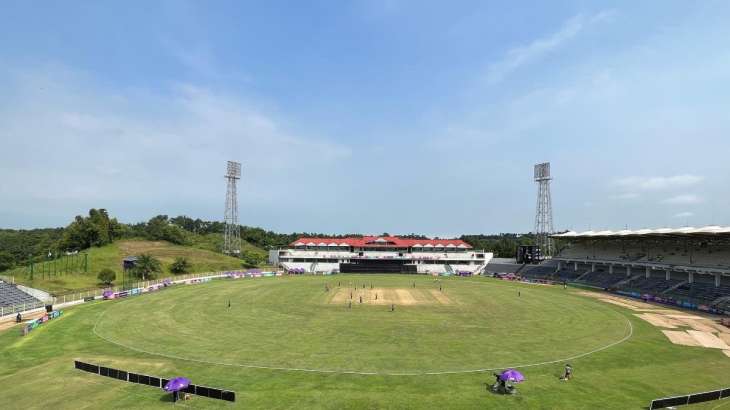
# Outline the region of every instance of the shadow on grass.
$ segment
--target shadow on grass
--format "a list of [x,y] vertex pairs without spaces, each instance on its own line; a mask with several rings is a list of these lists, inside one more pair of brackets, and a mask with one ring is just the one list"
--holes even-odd
[[171,393],[166,393],[161,396],[159,401],[162,402],[174,403],[173,396]]
[[494,384],[489,382],[484,382],[485,390],[489,393],[493,395],[500,396],[514,396],[518,394],[518,390],[516,386],[514,386],[514,388],[513,393],[509,393],[501,392],[498,391],[493,388]]

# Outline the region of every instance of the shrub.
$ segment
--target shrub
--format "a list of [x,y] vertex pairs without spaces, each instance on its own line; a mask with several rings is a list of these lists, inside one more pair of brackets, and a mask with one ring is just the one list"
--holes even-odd
[[183,274],[188,273],[191,269],[191,265],[188,260],[184,257],[177,257],[174,261],[170,266],[170,272],[177,274]]
[[153,256],[148,254],[143,254],[138,256],[135,268],[131,271],[138,279],[145,280],[155,279],[158,273],[162,273],[162,266],[159,260]]
[[97,277],[99,280],[101,282],[108,286],[112,284],[116,278],[116,273],[112,270],[108,268],[105,268],[100,271]]

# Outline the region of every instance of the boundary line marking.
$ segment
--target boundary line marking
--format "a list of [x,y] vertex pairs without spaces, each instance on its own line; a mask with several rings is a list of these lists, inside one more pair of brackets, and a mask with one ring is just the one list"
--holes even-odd
[[[361,375],[370,376],[413,376],[436,375],[479,373],[510,368],[516,369],[521,368],[536,367],[579,359],[615,346],[627,341],[633,336],[634,329],[630,319],[611,307],[607,308],[622,316],[626,321],[628,332],[622,339],[591,351],[560,359],[536,363],[490,368],[459,370],[408,372],[368,372],[351,370],[331,369],[313,369],[258,365],[220,362],[176,356],[162,353],[152,352],[115,341],[101,335],[97,331],[97,326],[108,310],[107,308],[99,315],[92,329],[93,334],[107,342],[137,352],[165,358],[211,365],[267,370],[333,374]],[[475,281],[469,281],[473,283],[480,283]]]

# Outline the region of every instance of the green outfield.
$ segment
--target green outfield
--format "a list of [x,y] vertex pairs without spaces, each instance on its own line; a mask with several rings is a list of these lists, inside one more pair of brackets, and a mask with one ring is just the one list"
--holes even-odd
[[[161,391],[73,370],[73,359],[164,377],[186,376],[196,383],[237,391],[237,401],[233,404],[197,397],[177,405],[189,408],[548,408],[562,409],[581,408],[644,409],[653,398],[730,387],[730,360],[720,350],[674,345],[657,328],[634,316],[630,310],[579,295],[574,289],[513,283],[486,278],[452,278],[436,280],[432,277],[409,275],[337,275],[227,280],[197,285],[178,285],[160,292],[126,299],[91,303],[68,309],[62,318],[52,321],[23,337],[16,328],[0,332],[0,408],[168,408],[172,405]],[[492,371],[518,366],[527,378],[515,396],[495,395],[485,388],[493,380]],[[567,383],[558,379],[567,361],[575,368],[575,378]],[[730,407],[724,400],[696,408]]]

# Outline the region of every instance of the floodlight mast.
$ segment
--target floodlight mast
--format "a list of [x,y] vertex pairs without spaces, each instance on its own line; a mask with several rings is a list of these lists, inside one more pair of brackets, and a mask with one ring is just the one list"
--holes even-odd
[[534,180],[538,185],[538,191],[535,222],[535,228],[536,242],[540,247],[542,256],[552,256],[553,252],[553,242],[551,236],[553,232],[553,225],[550,183],[552,179],[550,172],[550,162],[537,164],[534,167]]
[[224,218],[225,226],[223,252],[227,254],[235,255],[239,255],[241,246],[240,235],[240,230],[238,218],[237,189],[237,182],[241,177],[241,164],[233,161],[227,161],[227,172],[225,176],[227,180],[227,185],[226,204]]

